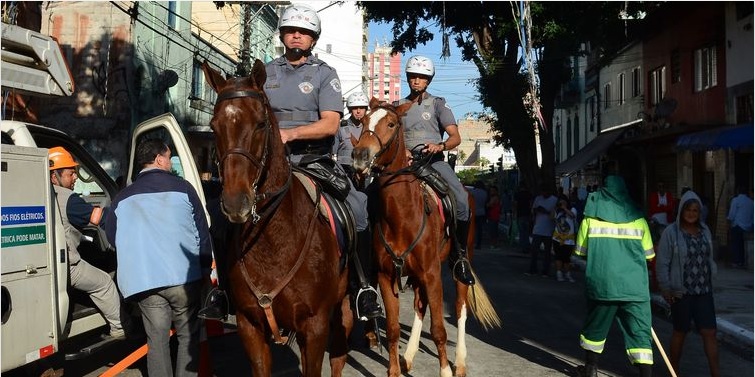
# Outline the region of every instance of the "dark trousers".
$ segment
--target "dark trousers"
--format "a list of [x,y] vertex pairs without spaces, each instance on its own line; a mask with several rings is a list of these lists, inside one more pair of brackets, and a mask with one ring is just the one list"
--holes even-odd
[[480,249],[482,245],[483,232],[486,225],[486,218],[483,214],[482,216],[475,216],[475,248]]
[[737,226],[733,226],[730,230],[729,248],[730,250],[730,263],[739,265],[743,265],[745,260],[744,253],[744,240],[745,230]]
[[517,217],[518,237],[519,245],[523,252],[527,252],[529,250],[530,242],[529,240],[531,227],[530,218],[528,217]]
[[538,255],[540,252],[540,245],[544,245],[544,256],[541,274],[548,275],[550,270],[551,258],[551,252],[552,240],[550,236],[533,235],[533,240],[530,246],[530,267],[529,271],[532,275],[537,273],[537,265]]

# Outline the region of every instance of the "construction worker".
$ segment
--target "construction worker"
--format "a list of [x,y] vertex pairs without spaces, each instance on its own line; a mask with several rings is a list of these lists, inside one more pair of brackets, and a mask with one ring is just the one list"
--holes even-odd
[[603,188],[589,195],[584,212],[584,217],[577,236],[575,254],[587,259],[585,276],[587,303],[587,315],[580,336],[580,345],[586,352],[586,364],[578,370],[581,376],[595,377],[598,371],[598,357],[602,353],[611,324],[615,318],[623,335],[626,349],[630,362],[638,367],[641,377],[651,377],[653,362],[651,332],[652,317],[651,313],[647,261],[655,256],[649,228],[641,210],[637,207],[629,196],[623,178],[609,174]]
[[113,280],[109,274],[91,265],[80,257],[78,248],[83,236],[82,229],[90,224],[99,226],[103,219],[103,210],[88,203],[72,190],[78,178],[78,164],[73,157],[65,148],[58,146],[50,149],[48,154],[50,177],[55,193],[66,235],[66,244],[68,252],[70,281],[72,288],[86,292],[103,315],[110,327],[109,335],[114,338],[122,338],[126,336],[123,326],[123,322],[129,323],[128,317],[121,307],[120,295]]

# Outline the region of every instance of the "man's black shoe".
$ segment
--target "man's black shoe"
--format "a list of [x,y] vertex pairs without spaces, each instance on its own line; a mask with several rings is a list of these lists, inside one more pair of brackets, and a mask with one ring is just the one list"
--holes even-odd
[[221,321],[225,321],[228,316],[228,298],[223,290],[215,289],[210,293],[208,299],[209,303],[197,313],[200,319]]
[[577,367],[577,371],[576,376],[579,377],[597,377],[598,373],[598,369],[596,365],[592,365],[588,364],[586,365],[581,365]]
[[377,294],[374,288],[370,288],[362,289],[357,295],[357,316],[360,321],[365,321],[379,317],[383,315],[382,309],[377,299]]
[[461,258],[455,262],[453,268],[453,273],[454,279],[466,285],[475,285],[475,279],[472,273],[471,266],[469,262],[466,258]]

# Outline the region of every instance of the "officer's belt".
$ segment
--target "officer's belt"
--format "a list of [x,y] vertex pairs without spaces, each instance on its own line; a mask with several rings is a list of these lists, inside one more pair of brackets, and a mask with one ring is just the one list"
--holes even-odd
[[275,112],[276,119],[280,122],[283,121],[301,121],[314,122],[319,120],[319,113],[310,111],[289,111],[285,112]]

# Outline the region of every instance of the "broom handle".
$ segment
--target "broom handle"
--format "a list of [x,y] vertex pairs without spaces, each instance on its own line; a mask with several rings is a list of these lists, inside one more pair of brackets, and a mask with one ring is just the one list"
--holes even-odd
[[677,376],[665,352],[663,347],[656,334],[653,328],[651,326],[651,331],[652,337],[663,358],[670,373],[671,377],[677,377]]

